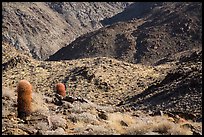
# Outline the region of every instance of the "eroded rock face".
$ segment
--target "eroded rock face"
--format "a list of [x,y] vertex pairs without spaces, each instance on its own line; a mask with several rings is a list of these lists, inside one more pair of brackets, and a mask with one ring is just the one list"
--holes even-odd
[[107,17],[110,17],[120,12],[127,6],[132,2],[121,2],[111,3],[103,2],[105,3],[97,2],[90,3],[88,2],[31,2],[23,2],[11,3],[3,2],[2,13],[3,18],[2,31],[2,40],[8,42],[17,49],[24,51],[31,56],[36,59],[43,60],[49,56],[53,54],[58,50],[63,47],[68,43],[69,43],[79,36],[83,34],[97,29],[103,26],[101,24],[99,21]]
[[179,53],[194,49],[202,48],[202,28],[201,3],[187,3],[170,3],[150,4],[148,10],[135,19],[130,18],[129,20],[122,20],[126,14],[134,14],[137,9],[137,4],[131,5],[136,8],[127,9],[124,11],[123,15],[119,21],[125,21],[123,22],[116,22],[116,23],[85,35],[79,37],[74,41],[61,49],[47,59],[48,60],[67,60],[84,58],[95,57],[109,57],[124,61],[131,63],[140,63],[148,65],[157,65],[163,63],[169,62],[174,60],[175,62],[174,56]]

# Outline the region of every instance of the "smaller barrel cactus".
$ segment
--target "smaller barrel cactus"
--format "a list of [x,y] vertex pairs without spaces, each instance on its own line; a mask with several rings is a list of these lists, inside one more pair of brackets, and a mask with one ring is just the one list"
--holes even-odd
[[57,93],[64,97],[66,96],[66,89],[64,84],[62,83],[57,83],[56,85],[56,89]]

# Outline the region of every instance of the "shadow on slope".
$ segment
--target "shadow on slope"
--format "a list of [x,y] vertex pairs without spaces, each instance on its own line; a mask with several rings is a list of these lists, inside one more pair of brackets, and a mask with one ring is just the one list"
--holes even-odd
[[129,98],[125,101],[117,105],[119,106],[121,105],[130,106],[136,109],[143,109],[147,111],[151,110],[152,112],[156,113],[162,110],[162,111],[176,113],[181,113],[185,115],[186,118],[190,115],[194,115],[195,116],[195,120],[199,121],[201,120],[202,122],[202,65],[202,51],[198,52],[194,52],[190,57],[187,57],[180,59],[179,65],[174,69],[169,72],[166,76],[160,83],[153,85],[149,87],[141,93],[136,95]]

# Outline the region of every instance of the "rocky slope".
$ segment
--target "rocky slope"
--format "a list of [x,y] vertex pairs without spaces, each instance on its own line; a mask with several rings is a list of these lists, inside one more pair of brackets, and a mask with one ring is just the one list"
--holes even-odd
[[3,100],[2,117],[2,131],[3,135],[190,135],[194,134],[195,135],[201,133],[201,124],[189,121],[180,121],[183,119],[179,118],[174,120],[173,118],[165,115],[159,116],[150,116],[138,111],[133,114],[129,112],[125,112],[118,108],[111,106],[101,106],[82,98],[76,98],[69,96],[62,98],[56,95],[46,96],[42,96],[41,94],[33,93],[32,108],[32,114],[24,120],[17,118],[16,113],[16,98],[15,91],[8,88],[4,88],[2,100]]
[[[150,66],[138,64],[132,64],[105,57],[87,58],[77,60],[57,61],[38,61],[18,51],[7,43],[3,43],[2,82],[2,133],[7,135],[10,134],[27,134],[31,135],[36,134],[47,135],[58,134],[72,134],[76,135],[81,134],[121,134],[137,134],[141,135],[148,134],[171,135],[198,134],[202,134],[202,125],[199,120],[201,111],[201,95],[200,71],[201,66],[200,59],[200,53],[191,54],[190,58],[198,59],[198,65],[191,65],[186,71],[180,72],[184,75],[179,76],[174,79],[170,78],[169,74],[173,74],[179,62],[174,62],[163,64],[156,66]],[[194,86],[185,88],[190,90],[180,93],[186,93],[177,100],[178,105],[174,107],[168,112],[163,110],[164,106],[156,106],[156,110],[160,110],[159,112],[152,113],[144,111],[142,107],[135,108],[135,104],[141,101],[149,109],[154,112],[155,106],[149,108],[148,101],[148,96],[150,101],[152,95],[162,93],[164,97],[168,91],[167,87],[175,92],[180,88],[187,86],[189,78],[193,80],[189,84],[195,80],[193,84],[198,84],[198,91],[195,92]],[[32,112],[31,116],[24,120],[17,118],[17,100],[16,85],[20,79],[28,79],[33,86]],[[67,88],[67,95],[64,99],[56,95],[54,87],[57,82],[64,82]],[[199,115],[187,119],[186,115],[174,114],[170,114],[176,111],[180,106],[181,111],[190,115],[189,111],[193,112],[197,111]],[[195,100],[183,101],[188,98],[190,92],[194,93]],[[182,62],[190,62],[193,60],[186,57],[180,58]],[[175,100],[168,100],[166,99],[162,102],[169,104],[174,103]],[[197,107],[188,107],[191,103],[193,106],[196,102]],[[136,101],[136,97],[143,95],[143,96]],[[178,79],[187,76],[183,81]],[[174,94],[170,97],[177,97],[177,94]],[[145,94],[150,92],[149,96]],[[194,72],[188,77],[192,71]],[[159,99],[155,97],[155,100]]]
[[[202,38],[201,40],[202,32],[202,14],[201,10],[202,4],[200,3],[189,3],[181,2],[170,3],[166,3],[154,4],[150,4],[150,9],[148,9],[143,13],[136,19],[128,21],[116,23],[85,35],[83,35],[78,38],[70,44],[56,52],[54,55],[50,56],[48,60],[60,60],[75,59],[87,57],[109,57],[114,58],[132,63],[138,63],[155,65],[162,60],[167,62],[168,60],[173,59],[174,55],[175,54],[186,51],[186,50],[202,48]],[[137,9],[135,8],[128,9],[122,14],[126,14],[130,13],[134,15]],[[137,5],[130,5],[134,7]]]
[[3,19],[2,26],[2,36],[3,40],[8,42],[18,50],[23,50],[31,56],[36,59],[44,60],[45,59],[67,44],[73,41],[74,39],[83,34],[100,28],[102,25],[99,21],[107,17],[110,17],[120,12],[127,6],[132,3],[130,2],[69,2],[8,2],[2,2],[2,15]]
[[111,25],[115,23],[120,22],[129,21],[133,19],[139,19],[144,17],[148,14],[150,13],[148,12],[152,12],[152,8],[153,9],[156,7],[162,6],[163,4],[163,2],[137,2],[133,3],[129,6],[122,12],[115,15],[109,18],[104,18],[106,19],[101,20],[101,23],[104,25]]
[[[10,39],[11,34],[14,36],[21,35],[26,37],[30,42],[32,48],[34,38],[47,38],[53,43],[49,46],[57,45],[57,41],[64,38],[60,33],[59,25],[64,25],[72,20],[64,20],[65,16],[69,14],[64,12],[71,6],[73,9],[82,8],[87,4],[78,5],[75,3],[53,3],[3,3],[3,15],[10,15],[16,7],[16,14],[22,22],[18,25],[18,20],[9,20],[9,16],[2,16],[11,23],[10,27],[6,27],[3,20],[2,65],[2,133],[5,135],[17,135],[21,134],[30,135],[77,135],[81,134],[94,135],[122,135],[126,134],[135,135],[202,135],[202,43],[201,11],[202,4],[200,3],[151,3],[145,8],[146,12],[131,15],[136,5],[134,3],[122,13],[117,15],[107,22],[114,25],[104,27],[98,30],[81,36],[75,41],[52,56],[47,60],[37,60],[30,56],[30,48],[22,47],[18,40],[15,45],[14,39]],[[32,114],[24,120],[17,118],[17,83],[23,79],[27,80],[33,85],[32,102]],[[33,19],[36,24],[41,25],[40,21],[44,19],[48,22],[53,21],[52,30],[45,23],[43,29],[49,29],[44,34],[40,30],[38,35],[33,35],[33,40],[30,35],[29,23],[24,21],[33,16],[26,16],[31,14],[31,10],[41,15],[40,19]],[[55,92],[55,84],[62,81],[66,86],[66,97],[62,97]],[[128,6],[121,3],[103,3],[110,5],[118,5],[118,8]],[[15,23],[20,29],[23,23],[24,31],[13,27]],[[47,44],[47,40],[38,41],[41,44]],[[131,16],[125,18],[120,17],[127,14]],[[122,19],[125,22],[113,23]],[[47,55],[51,53],[52,48],[49,48]],[[6,34],[11,27],[12,33]],[[49,31],[54,33],[50,38]],[[133,18],[141,18],[136,20],[128,20]],[[53,37],[58,39],[55,44]],[[57,17],[61,18],[55,24]],[[54,32],[59,30],[59,36]],[[41,55],[36,52],[36,58]],[[102,16],[109,11],[99,14]],[[44,16],[46,12],[50,16]],[[153,12],[149,15],[149,10]],[[93,5],[97,3],[88,3]],[[33,53],[37,50],[33,49]],[[32,30],[35,31],[36,27]]]
[[153,113],[157,113],[162,110],[162,111],[169,112],[182,115],[187,118],[193,119],[197,121],[202,121],[202,102],[202,51],[194,51],[193,53],[180,59],[177,64],[176,68],[169,71],[165,78],[161,81],[154,85],[150,86],[141,93],[131,97],[120,103],[119,106],[123,105],[126,106],[128,105],[134,107],[132,108],[137,109],[149,111],[150,109]]
[[99,104],[108,104],[115,105],[120,102],[122,98],[126,97],[128,95],[135,95],[132,91],[136,91],[139,93],[153,83],[164,77],[167,71],[171,68],[172,64],[161,65],[156,67],[153,67],[139,64],[135,65],[125,62],[120,61],[113,59],[104,57],[92,58],[87,58],[78,60],[64,61],[59,62],[57,61],[37,61],[33,59],[26,56],[19,52],[14,52],[17,51],[6,44],[3,47],[3,60],[2,64],[3,70],[3,81],[2,85],[6,87],[16,87],[17,82],[21,79],[29,79],[32,83],[34,87],[36,92],[40,92],[45,91],[43,93],[52,92],[54,87],[56,83],[61,82],[65,83],[67,87],[68,93],[87,98]]

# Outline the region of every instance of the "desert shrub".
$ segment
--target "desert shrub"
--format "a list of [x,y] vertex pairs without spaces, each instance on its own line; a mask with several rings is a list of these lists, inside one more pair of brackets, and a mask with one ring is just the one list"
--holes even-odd
[[152,131],[167,135],[190,135],[191,133],[190,129],[185,128],[180,126],[179,124],[175,124],[174,122],[168,120],[168,117],[162,116],[164,117],[160,116],[156,116],[152,118],[153,123],[152,127]]
[[192,135],[192,133],[190,129],[183,127],[179,126],[181,125],[176,125],[176,123],[172,128],[168,130],[168,133],[171,135]]
[[71,113],[82,113],[88,109],[83,109],[81,106],[83,103],[77,101],[73,103],[73,107],[74,106],[71,110],[70,108]]
[[44,131],[49,130],[49,127],[47,122],[43,121],[39,121],[38,123],[34,125],[35,129],[39,130],[43,130]]
[[2,88],[2,97],[9,99],[15,99],[15,92],[8,88],[4,88],[6,87]]
[[[115,130],[117,133],[122,134],[132,134],[127,132],[133,132],[131,131],[135,129],[133,129],[134,127],[132,126],[137,124],[133,124],[136,122],[134,118],[133,118],[127,114],[123,114],[123,113],[118,112],[116,113],[109,113],[108,116],[108,121],[107,119],[108,125],[109,125],[111,129]],[[132,127],[132,130],[129,128]],[[130,129],[129,131],[127,130]]]
[[167,134],[168,132],[174,125],[173,123],[166,120],[162,120],[162,121],[158,123],[154,123],[153,127],[153,131],[163,134]]
[[124,133],[122,134],[131,135],[144,135],[146,133],[151,131],[151,125],[146,123],[143,121],[136,121],[138,122],[134,124],[127,128],[126,129]]
[[55,129],[59,128],[57,127],[66,128],[67,124],[66,125],[67,121],[65,119],[58,115],[52,115],[54,116],[50,116],[50,120],[52,124],[52,128]]
[[3,105],[2,110],[2,117],[5,117],[9,115],[10,113],[10,112],[7,107],[6,109]]
[[35,112],[42,114],[46,114],[45,115],[49,113],[49,110],[44,100],[42,99],[44,98],[43,95],[42,95],[39,93],[33,92],[32,95],[32,111]]
[[98,124],[98,121],[95,115],[85,112],[78,114],[71,113],[68,117],[68,119],[69,119],[74,122],[79,122],[90,123],[96,125],[94,124]]
[[107,126],[101,125],[92,125],[88,124],[86,127],[85,131],[83,131],[83,134],[90,135],[117,135],[117,133],[115,131],[111,129],[106,127]]
[[60,128],[55,129],[55,130],[41,131],[40,130],[40,135],[66,135],[65,131],[63,130],[65,129],[58,127]]
[[111,106],[106,106],[98,105],[97,104],[96,109],[103,110],[107,112],[112,113],[115,111],[115,108]]

